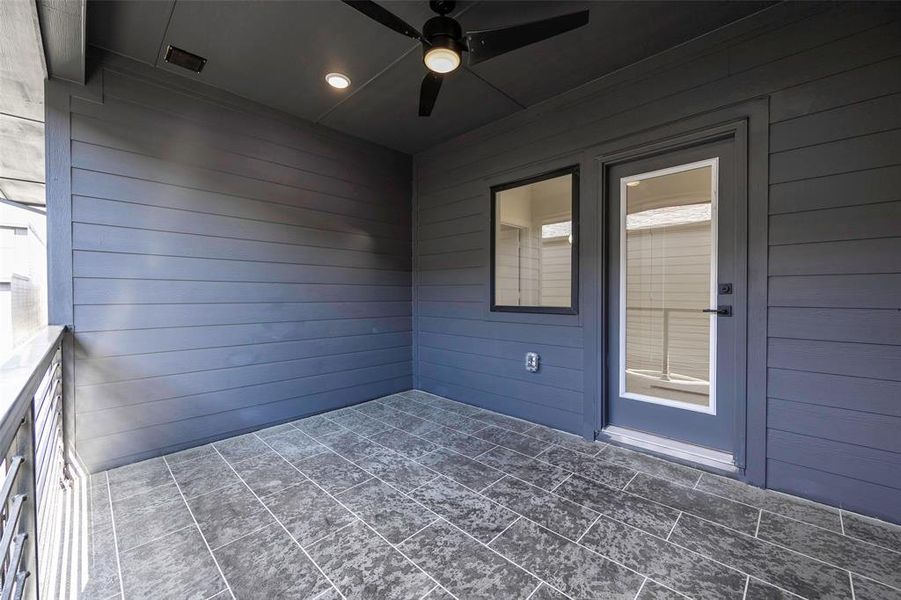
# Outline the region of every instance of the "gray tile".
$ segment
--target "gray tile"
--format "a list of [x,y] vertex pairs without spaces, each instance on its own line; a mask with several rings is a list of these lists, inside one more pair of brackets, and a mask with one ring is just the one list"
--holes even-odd
[[381,402],[375,400],[356,405],[353,408],[359,412],[369,417],[390,423],[392,418],[398,413]]
[[293,464],[325,451],[325,447],[306,434],[298,430],[292,432],[288,432],[270,437],[265,442],[285,459]]
[[[747,590],[745,596],[745,600],[797,600],[801,597],[766,583],[753,578],[749,578]],[[859,600],[863,599],[858,596]]]
[[392,451],[385,449],[357,462],[361,468],[402,491],[409,491],[433,479],[437,473]]
[[170,465],[174,465],[183,462],[192,460],[213,454],[216,452],[211,443],[195,447],[166,455],[165,459]]
[[530,600],[566,600],[567,596],[551,587],[545,583],[542,583],[539,587],[529,599]]
[[112,527],[89,532],[87,543],[87,555],[84,557],[87,569],[87,580],[77,597],[82,600],[100,600],[108,598],[120,591],[119,569],[117,560],[115,536]]
[[328,451],[294,463],[304,474],[328,492],[333,494],[341,492],[370,478],[368,474],[350,462],[331,451]]
[[239,482],[237,475],[223,458],[218,453],[205,455],[195,460],[170,465],[173,474],[180,487],[183,494],[188,498],[201,494],[235,483]]
[[343,600],[343,598],[338,591],[334,588],[330,588],[324,592],[314,598],[313,600]]
[[396,428],[403,430],[414,435],[421,435],[433,429],[435,425],[433,422],[424,419],[413,415],[385,407],[387,414],[382,420]]
[[438,446],[424,439],[406,432],[398,429],[391,428],[371,436],[371,440],[408,458],[415,460],[435,450]]
[[471,435],[472,434],[490,425],[479,420],[471,419],[462,415],[433,407],[422,407],[421,412],[415,414],[419,416],[433,422]]
[[233,464],[238,461],[244,460],[264,453],[269,451],[269,447],[258,437],[252,433],[247,434],[222,440],[214,443],[213,446],[229,463]]
[[840,532],[841,528],[838,509],[770,490],[761,489],[738,481],[705,473],[701,477],[696,489],[708,492],[799,520]]
[[442,476],[410,493],[411,497],[415,499],[482,542],[487,543],[500,533],[517,518],[516,514],[457,483]]
[[702,472],[695,469],[667,461],[642,453],[610,445],[606,445],[598,455],[603,460],[617,464],[683,485],[692,486],[696,483]]
[[864,542],[807,524],[789,519],[770,513],[764,512],[761,519],[758,537],[858,574],[897,588],[901,588],[901,554]]
[[485,490],[483,494],[493,500],[553,531],[571,539],[576,540],[598,516],[595,512],[561,497],[511,477],[507,477]]
[[670,541],[777,586],[802,596],[824,599],[846,599],[850,597],[850,585],[848,573],[796,553],[683,513],[673,532]]
[[437,585],[432,591],[423,598],[423,600],[454,600],[453,596],[442,588]]
[[486,486],[500,479],[504,474],[488,466],[446,449],[441,448],[420,459],[420,463],[474,490],[480,490]]
[[176,530],[194,523],[175,482],[171,482],[145,493],[134,495],[114,502],[113,507],[119,551],[125,551]]
[[854,596],[855,600],[901,600],[901,591],[861,577],[853,574]]
[[264,503],[302,546],[306,547],[354,521],[355,517],[331,497],[310,481],[306,481],[275,493],[262,499]]
[[704,557],[673,545],[663,540],[602,516],[581,540],[582,545],[592,549],[673,589],[694,598],[715,600],[732,598],[738,600],[742,598],[746,577],[743,573],[730,569]]
[[339,412],[327,413],[328,418],[338,424],[359,434],[367,437],[384,430],[390,426],[385,423],[374,419],[354,410],[348,410],[345,412]]
[[217,548],[272,522],[272,517],[263,505],[242,482],[210,493],[188,499],[188,504],[204,536],[212,549]]
[[344,430],[344,428],[330,420],[322,414],[309,417],[290,423],[295,427],[306,434],[314,438]]
[[635,600],[684,600],[683,596],[651,580],[647,580]]
[[476,419],[486,424],[503,428],[512,431],[520,433],[524,432],[530,429],[536,424],[498,413],[485,411],[477,416]]
[[442,425],[431,424],[433,428],[422,436],[438,445],[449,449],[469,457],[473,457],[483,453],[491,448],[495,447],[495,444],[450,428]]
[[96,530],[112,528],[112,517],[110,499],[110,492],[104,473],[103,482],[88,486],[89,502],[89,506],[91,521],[91,526]]
[[238,462],[233,465],[239,475],[258,496],[264,496],[295,484],[305,479],[301,473],[277,453],[270,450],[269,452]]
[[344,504],[360,518],[393,544],[399,543],[427,525],[435,519],[436,515],[396,489],[377,479],[373,478],[366,482],[338,495],[337,499]]
[[380,403],[396,410],[417,416],[423,416],[419,413],[425,412],[427,408],[426,406],[407,397],[397,395],[395,396],[387,397],[379,400]]
[[547,442],[513,432],[508,430],[493,426],[490,426],[475,433],[474,435],[479,438],[532,457],[536,456],[548,448],[551,445]]
[[409,397],[438,408],[472,418],[487,412],[481,408],[439,396],[426,393],[421,393],[417,396],[409,393]]
[[502,598],[506,599],[525,598],[539,583],[535,578],[444,521],[438,521],[403,544],[399,547],[409,558],[431,575],[457,598],[494,600]]
[[115,501],[136,494],[147,492],[154,488],[170,482],[172,479],[165,461],[161,458],[155,458],[110,470],[107,473],[111,498]]
[[178,598],[204,600],[226,587],[211,555],[207,549],[198,530],[193,526],[172,533],[142,546],[120,553],[123,587],[126,598]]
[[358,521],[308,548],[311,556],[348,600],[377,598],[387,600],[420,599],[435,585],[433,581],[384,540]]
[[844,533],[849,536],[901,552],[901,526],[843,511],[842,516],[844,527]]
[[486,464],[499,470],[547,490],[552,490],[571,474],[560,468],[508,449],[499,446],[475,458],[477,461]]
[[281,526],[273,524],[213,551],[236,599],[273,598],[311,598],[329,588],[330,584]]
[[604,486],[596,482],[574,475],[557,489],[555,493],[572,501],[592,509],[600,513],[661,537],[666,537],[677,519],[679,511],[631,494]]
[[343,430],[336,433],[320,437],[319,442],[333,451],[347,459],[353,461],[364,458],[376,452],[381,446],[349,430]]
[[692,514],[739,531],[753,535],[756,528],[760,510],[756,508],[673,483],[669,481],[648,476],[640,472],[625,489],[629,492],[688,513]]
[[525,435],[558,445],[568,449],[590,455],[595,455],[603,449],[605,444],[599,442],[586,440],[580,436],[565,432],[542,425],[536,425],[522,433]]
[[553,446],[537,457],[538,459],[555,465],[559,467],[614,488],[621,488],[633,478],[636,472],[632,469],[600,460],[596,458],[558,446]]
[[285,423],[254,432],[258,437],[264,440],[276,435],[296,430],[296,429],[291,423]]
[[574,600],[601,598],[633,600],[645,578],[622,567],[575,543],[525,520],[519,520],[493,542],[491,546],[510,559],[562,591]]

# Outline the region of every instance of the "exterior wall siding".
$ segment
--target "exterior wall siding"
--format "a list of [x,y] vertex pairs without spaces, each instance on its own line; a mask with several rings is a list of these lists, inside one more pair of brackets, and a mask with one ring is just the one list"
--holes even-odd
[[[509,175],[510,181],[622,136],[764,96],[769,102],[769,263],[750,267],[768,270],[766,486],[901,522],[901,336],[901,25],[898,4],[837,4],[783,4],[415,156],[415,380],[422,389],[586,435],[594,428],[594,416],[585,409],[598,399],[598,374],[604,361],[586,330],[586,295],[597,294],[597,277],[582,281],[582,316],[503,315],[488,313],[489,219],[488,186]],[[595,223],[582,222],[582,261],[602,244]],[[543,360],[539,374],[527,374],[522,364],[525,351],[537,351]]]
[[53,131],[70,149],[71,254],[53,259],[71,261],[71,311],[74,334],[74,427],[79,454],[90,469],[106,468],[411,388],[411,290],[410,157],[338,134],[114,56],[104,54],[86,89],[48,94],[48,109],[66,128]]

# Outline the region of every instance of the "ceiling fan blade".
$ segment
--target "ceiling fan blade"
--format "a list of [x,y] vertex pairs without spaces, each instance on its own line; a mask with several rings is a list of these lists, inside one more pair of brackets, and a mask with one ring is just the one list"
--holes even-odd
[[425,76],[421,85],[419,107],[419,116],[424,117],[430,116],[434,106],[443,81],[443,75],[432,72],[428,72]]
[[585,25],[589,22],[589,10],[582,11],[509,27],[490,30],[467,32],[466,36],[469,52],[469,65],[473,65],[495,57],[510,51],[532,44]]
[[372,19],[389,28],[401,34],[421,41],[422,37],[421,33],[416,29],[386,9],[371,0],[343,0],[343,2]]

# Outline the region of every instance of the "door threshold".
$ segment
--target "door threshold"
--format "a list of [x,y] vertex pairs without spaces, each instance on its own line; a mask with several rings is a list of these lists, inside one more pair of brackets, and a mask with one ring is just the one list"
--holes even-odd
[[614,426],[608,426],[599,432],[598,438],[603,441],[608,441],[621,445],[641,449],[657,455],[694,466],[699,466],[725,474],[732,475],[736,474],[738,470],[732,454],[725,452],[674,440],[645,432]]

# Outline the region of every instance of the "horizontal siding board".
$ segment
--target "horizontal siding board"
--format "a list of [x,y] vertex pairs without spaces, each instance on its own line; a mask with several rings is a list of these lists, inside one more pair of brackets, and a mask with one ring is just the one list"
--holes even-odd
[[267,342],[158,352],[154,353],[79,358],[76,363],[78,385],[94,385],[224,369],[250,365],[269,364],[301,359],[386,349],[410,347],[412,336],[410,332],[398,332],[337,337]]
[[768,394],[775,398],[829,407],[844,408],[873,413],[890,417],[901,417],[901,382],[863,378],[825,373],[817,373],[772,368],[768,369]]
[[791,463],[883,486],[901,491],[901,454],[890,452],[853,444],[848,444],[830,440],[770,429],[768,435],[768,456],[773,459]]
[[435,270],[419,270],[417,273],[418,285],[477,285],[482,284],[487,281],[487,270],[481,265],[466,268]]
[[846,207],[770,216],[769,229],[770,244],[790,244],[889,237],[901,237],[901,201],[860,206]]
[[455,319],[421,317],[417,319],[419,331],[469,336],[475,338],[489,337],[493,339],[510,341],[529,342],[541,341],[542,344],[570,347],[582,347],[582,328],[576,327],[564,327],[560,326],[497,322],[477,322]]
[[813,276],[791,276],[771,277],[769,283],[769,306],[790,306],[815,307],[897,309],[901,306],[901,274],[891,273],[886,274],[819,275]]
[[411,365],[407,360],[397,363],[360,368],[356,367],[347,368],[340,372],[293,378],[282,381],[274,380],[262,384],[245,386],[206,393],[130,404],[125,406],[108,408],[77,414],[83,416],[79,436],[89,439],[230,411],[279,402],[299,396],[319,393],[338,388],[365,384],[410,375]]
[[901,346],[901,310],[832,309],[822,309],[777,307],[770,309],[768,317],[768,329],[770,337],[881,344]]
[[88,332],[80,334],[76,352],[78,357],[118,356],[192,349],[255,344],[308,339],[317,339],[410,331],[411,325],[410,319],[402,317],[350,319],[277,323],[259,323],[238,325],[182,327],[101,332]]
[[411,256],[398,254],[380,254],[359,250],[351,250],[340,248],[320,248],[295,244],[287,244],[234,239],[211,236],[155,231],[141,229],[73,223],[73,248],[78,250],[171,256],[301,264],[312,264],[396,270],[410,269]]
[[875,168],[847,173],[833,174],[814,179],[808,179],[771,185],[769,200],[770,214],[776,214],[848,206],[855,206],[897,201],[901,200],[901,190],[897,184],[901,174],[901,165],[887,167]]
[[825,176],[864,169],[897,165],[901,159],[897,151],[901,143],[901,128],[773,154],[770,160],[770,183],[778,183]]
[[[99,469],[105,469],[164,454],[262,428],[271,424],[288,421],[402,391],[410,388],[411,380],[409,376],[405,376],[351,387],[345,387],[307,396],[300,395],[285,400],[158,425],[97,438],[79,440],[79,453],[82,459]],[[116,449],[116,453],[111,453],[109,449]]]
[[804,496],[852,511],[868,514],[893,522],[901,522],[901,490],[864,481],[850,476],[838,475],[816,468],[811,468],[777,460],[768,460],[767,481],[768,487],[792,494]]
[[437,365],[494,375],[504,378],[515,379],[528,384],[547,386],[578,392],[583,390],[582,370],[545,365],[536,373],[530,373],[525,368],[525,362],[504,358],[489,357],[483,354],[456,352],[420,345],[419,350],[419,360]]
[[469,337],[452,334],[439,334],[418,330],[417,335],[420,346],[457,352],[468,352],[476,355],[503,358],[520,357],[524,360],[526,351],[535,351],[539,353],[542,365],[551,366],[559,366],[575,370],[581,369],[583,364],[583,356],[581,348],[573,348],[546,345],[543,340],[527,342],[508,341],[488,338],[476,341]]
[[793,275],[861,274],[880,273],[901,273],[901,237],[873,239],[773,246],[769,250],[769,272],[770,276]]
[[73,275],[78,278],[116,278],[125,275],[130,279],[236,282],[342,284],[373,285],[393,285],[410,286],[411,276],[409,271],[311,265],[301,265],[253,261],[221,260],[201,258],[174,257],[147,255],[74,251],[73,256]]
[[800,340],[777,338],[770,338],[768,350],[768,366],[775,368],[790,369],[897,381],[901,381],[901,346],[834,342],[815,340]]
[[[410,244],[407,240],[378,236],[361,225],[352,231],[339,231],[315,228],[315,221],[304,227],[205,214],[175,209],[162,208],[77,196],[73,196],[73,222],[125,227],[139,226],[143,229],[191,234],[212,235],[218,237],[332,248],[337,248],[384,253],[409,254]],[[365,222],[374,228],[380,227],[374,222]]]
[[411,349],[407,346],[341,354],[317,356],[301,359],[222,368],[156,377],[147,377],[118,382],[78,386],[79,403],[78,414],[82,414],[156,401],[190,397],[222,391],[244,389],[249,394],[258,394],[252,387],[278,381],[297,380],[297,389],[306,389],[310,382],[307,378],[325,374],[339,374],[357,369],[399,363],[409,363]]
[[901,417],[897,417],[854,410],[805,404],[771,398],[768,402],[768,421],[772,429],[851,444],[858,444],[862,440],[866,440],[868,447],[900,454],[898,461],[901,461],[901,438],[898,434],[901,429]]
[[142,305],[140,311],[136,311],[132,305],[75,305],[75,328],[81,332],[160,328],[165,327],[189,327],[211,325],[231,325],[261,323],[284,323],[295,322],[301,314],[306,321],[392,317],[411,317],[411,302],[399,301],[395,302],[333,302],[311,303],[246,303],[164,304]]
[[901,127],[901,95],[891,94],[843,106],[821,112],[774,124],[770,131],[770,151],[776,152],[874,133]]
[[457,382],[434,379],[426,375],[421,375],[421,386],[423,390],[440,395],[453,398],[459,398],[466,403],[511,415],[518,418],[527,420],[574,433],[581,431],[582,426],[581,415],[567,411],[561,410],[557,407],[531,403],[518,398],[500,395],[462,385]]

